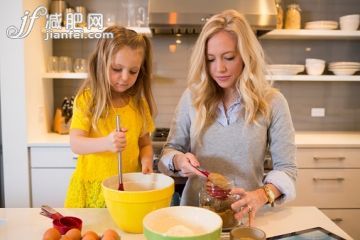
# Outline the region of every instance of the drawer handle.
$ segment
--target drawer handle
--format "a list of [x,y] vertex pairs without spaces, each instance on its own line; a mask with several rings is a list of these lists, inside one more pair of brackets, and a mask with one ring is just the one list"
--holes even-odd
[[335,178],[321,178],[315,177],[314,176],[313,181],[344,181],[345,179],[341,177]]
[[332,221],[336,223],[341,222],[344,220],[341,218],[337,218],[339,217],[331,219]]
[[346,159],[345,157],[313,157],[313,159],[317,161],[318,160],[337,160],[342,161]]

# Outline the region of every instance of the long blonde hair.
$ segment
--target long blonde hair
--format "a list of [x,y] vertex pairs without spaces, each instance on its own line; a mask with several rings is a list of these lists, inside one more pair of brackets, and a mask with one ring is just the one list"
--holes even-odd
[[[134,85],[123,94],[133,97],[136,109],[140,112],[141,116],[145,119],[145,108],[143,99],[144,97],[150,109],[151,116],[155,114],[156,107],[151,88],[152,62],[152,51],[150,41],[147,37],[120,26],[112,26],[107,28],[104,32],[108,32],[113,33],[113,38],[103,38],[98,41],[96,48],[89,61],[89,76],[81,87],[78,94],[83,94],[88,88],[91,93],[90,99],[86,99],[89,104],[86,112],[93,116],[91,120],[92,126],[97,131],[97,122],[102,117],[106,117],[112,107],[111,97],[111,89],[109,75],[110,67],[113,55],[117,53],[122,47],[127,46],[133,49],[144,49],[144,58],[136,81]],[[147,124],[145,120],[143,124]]]
[[204,26],[196,42],[191,56],[190,67],[188,77],[188,86],[192,94],[192,102],[197,114],[195,118],[193,137],[198,140],[207,126],[214,122],[217,116],[217,107],[224,94],[223,90],[210,76],[207,64],[207,43],[210,38],[220,31],[226,31],[234,35],[237,40],[237,48],[243,61],[244,65],[242,73],[235,83],[236,89],[241,98],[245,111],[245,120],[247,124],[255,123],[259,116],[269,117],[270,108],[268,102],[268,97],[275,91],[265,77],[265,65],[264,54],[261,46],[251,28],[243,16],[234,10],[226,10],[211,17]]

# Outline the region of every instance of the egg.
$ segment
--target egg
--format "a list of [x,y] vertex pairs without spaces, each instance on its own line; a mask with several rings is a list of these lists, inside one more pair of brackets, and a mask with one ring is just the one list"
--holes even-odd
[[53,228],[50,228],[46,230],[43,236],[43,240],[59,240],[61,238],[61,234],[60,233],[57,229]]
[[81,231],[79,229],[75,228],[73,228],[66,232],[65,236],[66,236],[71,240],[80,240],[81,238]]
[[103,234],[102,240],[119,240],[121,239],[119,235],[115,230],[111,229],[107,229]]
[[73,240],[71,238],[65,235],[63,235],[60,240]]
[[93,231],[90,230],[86,232],[83,236],[82,240],[99,240],[99,236]]

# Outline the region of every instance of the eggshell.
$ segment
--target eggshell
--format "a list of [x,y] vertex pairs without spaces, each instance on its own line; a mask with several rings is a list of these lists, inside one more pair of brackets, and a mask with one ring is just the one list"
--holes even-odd
[[53,228],[50,228],[46,230],[43,236],[43,240],[59,240],[61,238],[61,234],[60,233],[57,229]]
[[102,240],[119,240],[121,239],[119,235],[115,230],[111,229],[107,229],[103,234]]
[[67,233],[66,231],[65,237],[66,236],[71,240],[80,240],[81,238],[81,231],[79,229],[73,228],[74,229],[70,229]]
[[90,230],[86,232],[83,236],[82,240],[99,240],[99,236],[93,231]]

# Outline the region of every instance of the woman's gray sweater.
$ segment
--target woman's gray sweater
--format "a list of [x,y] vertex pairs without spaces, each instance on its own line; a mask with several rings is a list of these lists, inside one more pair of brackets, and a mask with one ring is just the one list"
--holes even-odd
[[[241,187],[248,191],[252,191],[266,183],[272,183],[279,189],[282,194],[281,198],[277,199],[276,203],[281,203],[295,198],[295,183],[297,172],[295,157],[296,146],[294,140],[294,130],[287,102],[281,93],[276,93],[271,102],[271,116],[270,121],[266,121],[264,118],[258,119],[258,124],[246,124],[244,118],[244,112],[242,104],[240,107],[240,115],[236,121],[227,126],[222,125],[216,121],[207,129],[203,136],[201,145],[191,138],[194,126],[195,111],[192,105],[190,91],[187,89],[183,94],[179,103],[176,109],[175,116],[172,122],[168,139],[163,151],[159,166],[160,171],[168,175],[175,175],[169,169],[174,155],[180,152],[184,153],[189,152],[193,153],[197,157],[201,167],[211,172],[216,172],[228,177],[234,181],[236,187]],[[196,175],[188,179],[185,186],[181,200],[181,205],[199,206],[198,196],[205,179]],[[273,164],[273,170],[268,173],[264,177],[264,161],[267,148],[269,149]]]

